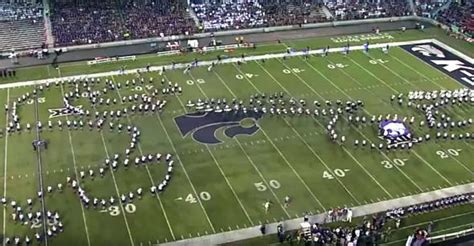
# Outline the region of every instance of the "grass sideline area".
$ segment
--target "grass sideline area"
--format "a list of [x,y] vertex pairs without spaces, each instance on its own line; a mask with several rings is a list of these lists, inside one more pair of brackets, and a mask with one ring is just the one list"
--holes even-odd
[[[348,43],[352,45],[360,45],[366,41],[360,36],[378,36],[374,34],[354,34],[352,35],[292,40],[285,40],[280,43],[276,42],[272,42],[257,44],[257,49],[249,48],[238,49],[231,53],[220,51],[214,51],[203,54],[194,53],[182,55],[175,55],[163,57],[159,57],[155,54],[139,55],[135,61],[127,61],[95,65],[87,65],[85,61],[64,63],[58,64],[61,70],[62,76],[75,75],[86,73],[93,73],[116,70],[122,66],[126,67],[127,69],[142,68],[148,65],[156,66],[170,64],[174,61],[178,63],[183,62],[190,62],[195,59],[204,60],[211,60],[216,59],[217,55],[232,57],[239,57],[243,54],[247,55],[258,55],[272,53],[279,53],[290,47],[297,49],[302,49],[308,47],[315,49],[325,48],[327,46],[338,47]],[[450,37],[443,30],[433,27],[428,28],[423,31],[418,30],[396,31],[385,32],[381,33],[380,38],[370,40],[372,44],[399,41],[406,41],[430,38],[435,38],[457,49],[470,57],[474,57],[474,44],[470,43]],[[0,83],[8,83],[18,81],[35,80],[58,76],[57,71],[51,65],[44,65],[40,66],[28,67],[18,69],[17,77],[5,79],[0,77]],[[348,37],[353,37],[346,42],[345,42]]]
[[[468,221],[474,221],[474,216],[473,205],[464,205],[462,206],[444,209],[428,213],[419,214],[402,219],[400,226],[397,230],[394,221],[390,221],[386,228],[390,227],[392,229],[385,232],[385,242],[381,243],[381,245],[404,245],[409,235],[413,234],[417,228],[422,228],[426,229],[431,222],[433,223],[431,236],[434,236],[446,234],[452,232],[469,228],[473,225]],[[280,243],[276,235],[277,234],[272,234],[237,242],[224,244],[228,246],[249,245],[298,245],[297,241]],[[363,220],[369,218],[354,218],[352,223],[344,222],[340,222],[327,224],[327,228],[348,227],[355,227],[362,224]]]
[[[319,213],[335,207],[352,207],[462,184],[474,182],[473,141],[438,140],[416,145],[412,150],[395,151],[375,150],[352,146],[355,139],[379,140],[375,124],[351,124],[345,116],[334,127],[347,137],[347,143],[342,145],[329,141],[325,127],[331,116],[271,116],[253,117],[247,122],[231,121],[232,125],[213,129],[191,122],[191,133],[184,134],[176,120],[192,110],[185,105],[198,99],[224,98],[230,103],[234,97],[248,103],[251,95],[283,93],[286,101],[291,98],[304,99],[313,111],[312,101],[363,100],[365,111],[357,113],[370,119],[371,115],[388,114],[423,119],[423,112],[389,100],[391,95],[417,90],[461,89],[461,84],[398,47],[393,47],[387,55],[377,48],[367,54],[356,50],[347,55],[335,53],[327,57],[311,56],[307,61],[302,57],[220,65],[210,70],[206,67],[197,67],[184,74],[182,70],[143,74],[144,83],[135,74],[102,78],[100,83],[86,85],[69,83],[49,86],[38,92],[38,100],[28,99],[18,104],[17,112],[23,128],[20,133],[4,134],[0,141],[0,167],[3,181],[0,185],[3,195],[25,206],[27,198],[35,199],[30,211],[39,211],[43,202],[48,210],[58,211],[65,230],[49,240],[49,245],[69,245],[72,241],[80,245],[150,245],[254,226],[265,223],[300,217],[307,213]],[[89,67],[84,62],[60,65],[58,70],[43,67],[17,72],[19,80],[25,80],[106,71],[125,64],[128,68],[164,64],[170,61],[143,57],[134,62],[111,64]],[[106,116],[104,130],[88,130],[87,121],[96,119],[93,113],[115,110],[130,109],[141,102],[127,100],[135,95],[147,95],[154,101],[167,101],[163,110],[152,113],[130,113],[119,118]],[[57,221],[23,224],[13,221],[12,208],[8,205],[3,210],[3,236],[30,236],[59,225]],[[169,187],[157,196],[150,195],[149,186],[160,183],[168,172],[165,162],[134,166],[133,159],[145,154],[173,153],[175,165]],[[84,208],[77,195],[66,183],[66,177],[76,177],[83,170],[87,177],[78,180],[91,197],[108,198],[113,195],[117,203],[103,208]],[[137,126],[141,133],[139,144],[130,157],[132,162],[127,168],[122,164],[131,136],[124,131],[118,132],[117,124]],[[293,41],[256,50],[260,54],[280,52],[286,47],[325,47],[329,39]],[[37,132],[25,129],[27,123],[33,124],[37,120],[44,122],[40,137],[48,142],[48,148],[40,151],[42,174],[38,173],[38,157],[32,149],[32,141],[37,138]],[[64,108],[63,95],[76,92],[79,98],[71,99],[71,104],[91,112],[93,116],[57,115],[50,110]],[[0,104],[11,104],[39,87],[17,87],[0,90]],[[474,115],[474,108],[463,105],[444,108],[442,111],[458,121]],[[105,168],[104,159],[120,154],[118,171],[108,170],[104,177],[99,177],[99,168]],[[64,190],[45,193],[44,202],[37,198],[39,174],[45,187],[63,184]],[[396,41],[426,38],[433,33],[423,32],[392,33]],[[119,195],[134,192],[139,188],[144,188],[143,198],[118,204]],[[86,126],[69,129],[57,127],[57,120],[83,121]],[[419,136],[429,133],[434,136],[435,130],[414,123],[409,128]],[[167,88],[176,83],[184,91],[178,95],[155,93]],[[92,106],[89,97],[93,91],[99,91],[105,103]],[[241,124],[255,131],[233,135],[226,130],[235,129]],[[281,206],[285,195],[293,199],[288,207]],[[1,114],[0,125],[8,126],[7,114]],[[215,138],[223,142],[218,144],[202,144]],[[269,211],[265,212],[263,203],[272,201]],[[126,81],[137,80],[137,85],[125,86]],[[46,127],[49,119],[56,125],[50,130]],[[94,171],[95,178],[88,177],[89,169]],[[112,131],[108,126],[111,121],[116,125]],[[212,59],[216,53],[200,59]],[[107,98],[118,102],[106,104]],[[458,134],[466,129],[453,129]],[[180,57],[191,61],[193,56]]]

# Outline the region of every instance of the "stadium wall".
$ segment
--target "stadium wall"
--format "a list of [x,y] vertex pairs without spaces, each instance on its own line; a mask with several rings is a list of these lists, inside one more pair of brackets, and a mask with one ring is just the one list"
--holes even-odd
[[[376,26],[382,31],[398,30],[402,27],[411,28],[415,28],[417,21],[412,17],[405,17],[403,18],[397,18],[375,19],[356,21],[346,21],[326,23],[309,24],[298,27],[291,26],[268,29],[263,34],[263,29],[254,29],[214,33],[214,36],[224,44],[230,44],[235,43],[235,36],[240,35],[244,36],[245,40],[254,43],[270,42],[278,40],[289,40],[342,35],[362,33],[371,33]],[[157,39],[141,39],[143,40],[125,41],[95,45],[71,46],[71,47],[62,48],[67,51],[58,56],[55,62],[61,63],[77,61],[92,60],[97,57],[108,57],[123,56],[155,53],[165,48],[167,41],[151,41]],[[39,60],[33,57],[23,57],[19,58],[20,64],[12,65],[9,59],[0,59],[0,68],[19,67],[25,67],[39,65],[52,64],[56,55],[51,55],[45,59]],[[185,37],[183,35],[181,40],[194,39],[198,39],[200,43],[206,45],[210,42],[212,38],[210,33],[203,33]],[[176,36],[172,41],[181,41]]]

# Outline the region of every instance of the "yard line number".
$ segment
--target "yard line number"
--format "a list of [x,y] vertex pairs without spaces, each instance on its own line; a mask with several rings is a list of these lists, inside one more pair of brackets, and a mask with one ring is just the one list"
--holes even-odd
[[[35,218],[32,220],[31,229],[37,229],[42,227],[42,221],[39,219],[37,218]],[[48,226],[55,226],[59,223],[57,219],[53,218],[52,219],[48,219],[47,222]],[[16,214],[13,214],[13,215],[15,219]]]
[[436,151],[436,154],[442,159],[446,159],[450,157],[455,157],[459,156],[462,149],[449,149],[445,150],[440,150]]
[[[209,192],[205,191],[203,191],[199,193],[199,198],[204,201],[208,201],[212,198]],[[185,201],[185,202],[192,203],[197,203],[197,198],[191,193],[190,193],[186,196]]]
[[340,63],[336,63],[334,64],[329,64],[326,66],[330,69],[344,68],[348,66],[349,65],[345,65]]
[[[138,92],[139,91],[143,91],[144,88],[141,86],[134,86],[132,89],[132,91]],[[150,90],[154,88],[153,87],[152,85],[146,85],[145,88],[146,90]]]
[[[254,183],[254,187],[255,186],[257,190],[262,192],[267,190],[269,188],[262,182],[256,182],[258,183]],[[278,189],[282,186],[281,185],[277,180],[270,180],[268,183],[269,186],[274,189]]]
[[331,174],[329,171],[324,171],[322,177],[326,179],[334,179],[335,177],[336,176],[340,178],[342,178],[346,176],[346,173],[350,171],[350,169],[334,169]]
[[408,159],[402,159],[396,158],[392,160],[385,160],[381,161],[381,165],[385,166],[384,167],[384,168],[389,169],[394,168],[392,167],[397,166],[401,167],[406,165],[405,164]]
[[[45,101],[45,97],[39,97],[38,99],[38,103],[42,104],[45,103],[46,99]],[[25,102],[30,105],[34,104],[34,99],[29,99]]]
[[284,74],[289,74],[293,73],[297,74],[302,72],[306,70],[302,69],[296,68],[291,68],[289,69],[284,69],[282,70]]
[[378,59],[372,59],[374,60],[369,60],[369,63],[374,65],[379,64],[384,64],[388,62],[388,60]]
[[[107,212],[112,216],[116,216],[120,215],[121,211],[120,212],[119,206],[111,206],[104,210],[99,211],[102,212]],[[127,203],[124,207],[125,212],[131,214],[136,212],[136,206],[132,203]]]
[[242,80],[245,78],[249,78],[250,79],[257,75],[249,73],[244,73],[246,74],[237,74],[235,77],[237,78],[235,79]]
[[203,79],[199,78],[200,79],[192,80],[188,80],[185,82],[189,85],[199,84],[203,84],[207,82]]

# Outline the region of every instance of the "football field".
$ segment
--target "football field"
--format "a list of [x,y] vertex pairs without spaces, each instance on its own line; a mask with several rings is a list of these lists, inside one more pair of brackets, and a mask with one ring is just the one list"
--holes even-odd
[[[0,90],[0,104],[9,106],[10,113],[15,102],[22,130],[7,134],[5,129],[11,120],[11,113],[0,114],[0,123],[4,129],[0,143],[1,195],[9,201],[3,208],[3,235],[12,238],[16,236],[34,238],[34,234],[49,230],[63,223],[64,231],[48,239],[49,245],[151,245],[296,218],[327,211],[334,208],[353,207],[474,182],[474,138],[457,139],[459,134],[474,133],[474,125],[444,129],[430,128],[419,123],[426,120],[423,111],[407,104],[409,91],[435,91],[463,89],[464,85],[399,47],[391,47],[387,55],[379,49],[371,49],[368,53],[353,51],[348,54],[332,53],[327,56],[295,56],[237,63],[220,64],[213,67],[199,66],[185,73],[180,69],[146,73],[103,77],[97,83],[69,82],[39,86],[14,87]],[[276,94],[285,103],[284,107],[290,110],[292,99],[296,108],[310,109],[310,113],[251,113],[230,117],[221,117],[222,113],[193,114],[198,100],[226,101],[230,106],[233,99],[249,106],[251,97],[270,108],[270,97]],[[431,139],[414,144],[412,148],[386,149],[386,140],[379,138],[379,124],[369,119],[378,117],[403,120],[414,137],[418,138],[430,133]],[[338,141],[331,141],[326,127],[333,116],[330,112],[338,107],[337,99],[344,107],[347,101],[362,102],[352,120],[343,112],[333,127],[337,130]],[[13,217],[12,199],[22,206],[25,214],[42,210],[58,212],[60,219],[37,219],[23,224]],[[439,109],[439,115],[445,114],[458,122],[474,117],[473,102],[446,105]],[[163,103],[163,110],[139,112],[140,100],[131,100],[135,95]],[[126,126],[136,127],[140,132],[139,140],[129,156],[130,162],[127,167],[123,163],[132,137]],[[90,116],[64,113],[64,96],[70,93],[79,95],[68,101],[76,108],[90,112]],[[92,201],[86,207],[66,178],[76,179]],[[149,187],[161,184],[168,173],[171,177],[163,191],[151,195]],[[38,153],[33,150],[32,143],[36,138],[48,142]],[[182,93],[161,94],[169,85],[182,87]],[[99,91],[103,103],[92,104],[90,98],[92,91]],[[27,130],[27,122],[33,126],[36,121],[42,121],[42,131]],[[153,160],[135,165],[135,157],[153,155]],[[105,164],[106,159],[113,160],[115,153],[119,155],[117,169]],[[82,121],[85,126],[67,127],[66,121]],[[436,132],[449,132],[449,139],[435,139]],[[170,153],[174,164],[170,174],[165,156]],[[106,205],[92,206],[93,198],[106,200]],[[109,114],[125,108],[129,111],[118,117]],[[136,194],[134,198],[121,202],[120,195]],[[95,125],[100,117],[106,121],[100,131]],[[18,102],[27,93],[32,94],[37,89],[37,100],[32,96]],[[44,197],[38,198],[39,188],[44,186]],[[283,202],[287,195],[291,201],[287,207]],[[27,206],[27,198],[33,198],[33,206]],[[139,188],[144,189],[141,198],[136,193]],[[163,155],[159,162],[154,156],[159,153]],[[265,202],[271,202],[268,211],[264,208]],[[95,122],[92,130],[88,125],[89,120]],[[57,189],[60,182],[63,186],[62,190]],[[104,174],[100,175],[100,168],[104,168]],[[54,125],[49,129],[48,120]],[[345,143],[339,140],[345,135]],[[110,197],[116,201],[110,205]]]

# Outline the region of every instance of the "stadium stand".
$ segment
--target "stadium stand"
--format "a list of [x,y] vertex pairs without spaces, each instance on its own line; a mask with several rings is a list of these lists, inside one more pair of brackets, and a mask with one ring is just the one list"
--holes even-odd
[[420,16],[430,18],[444,5],[449,1],[441,0],[442,1],[429,0],[417,0],[416,3],[416,12],[418,16]]
[[52,11],[51,16],[51,21],[53,28],[53,33],[56,45],[73,45],[114,41],[123,40],[123,33],[122,26],[119,20],[121,18],[113,0],[105,0],[103,1],[93,1],[81,2],[78,6],[73,2],[51,1],[51,7]]
[[466,1],[462,4],[453,1],[448,8],[440,12],[436,19],[440,22],[450,27],[451,27],[452,31],[463,33],[472,36],[474,35],[474,1]]
[[181,34],[188,35],[195,32],[195,24],[186,11],[186,8],[178,2],[178,4],[171,4],[170,0],[159,4],[154,2],[139,4],[137,2],[130,0],[126,0],[121,8],[124,13],[124,19],[126,30],[131,38],[145,38],[163,36],[179,35]]
[[168,1],[158,3],[146,1],[136,1],[128,0],[122,1],[110,0],[81,1],[77,3],[73,2],[52,1],[52,22],[56,45],[61,46],[97,43],[162,36],[167,36],[181,34],[189,34],[194,32],[194,23],[185,10],[185,6],[179,2],[172,3]]
[[335,20],[352,20],[373,18],[377,18],[397,16],[407,16],[412,14],[409,5],[407,1],[388,0],[386,1],[376,1],[372,2],[368,1],[361,3],[361,1],[347,1],[341,4],[339,1],[329,0],[326,5],[333,14]]
[[41,47],[45,40],[44,32],[43,9],[40,4],[34,4],[20,3],[14,4],[0,3],[0,51],[6,51],[28,49]]
[[262,27],[289,25],[295,25],[320,22],[327,20],[326,15],[322,12],[321,5],[309,2],[297,1],[288,1],[281,3],[274,1],[249,1],[243,3],[229,2],[220,4],[198,3],[191,4],[192,9],[198,18],[201,30],[206,31],[213,31]]

